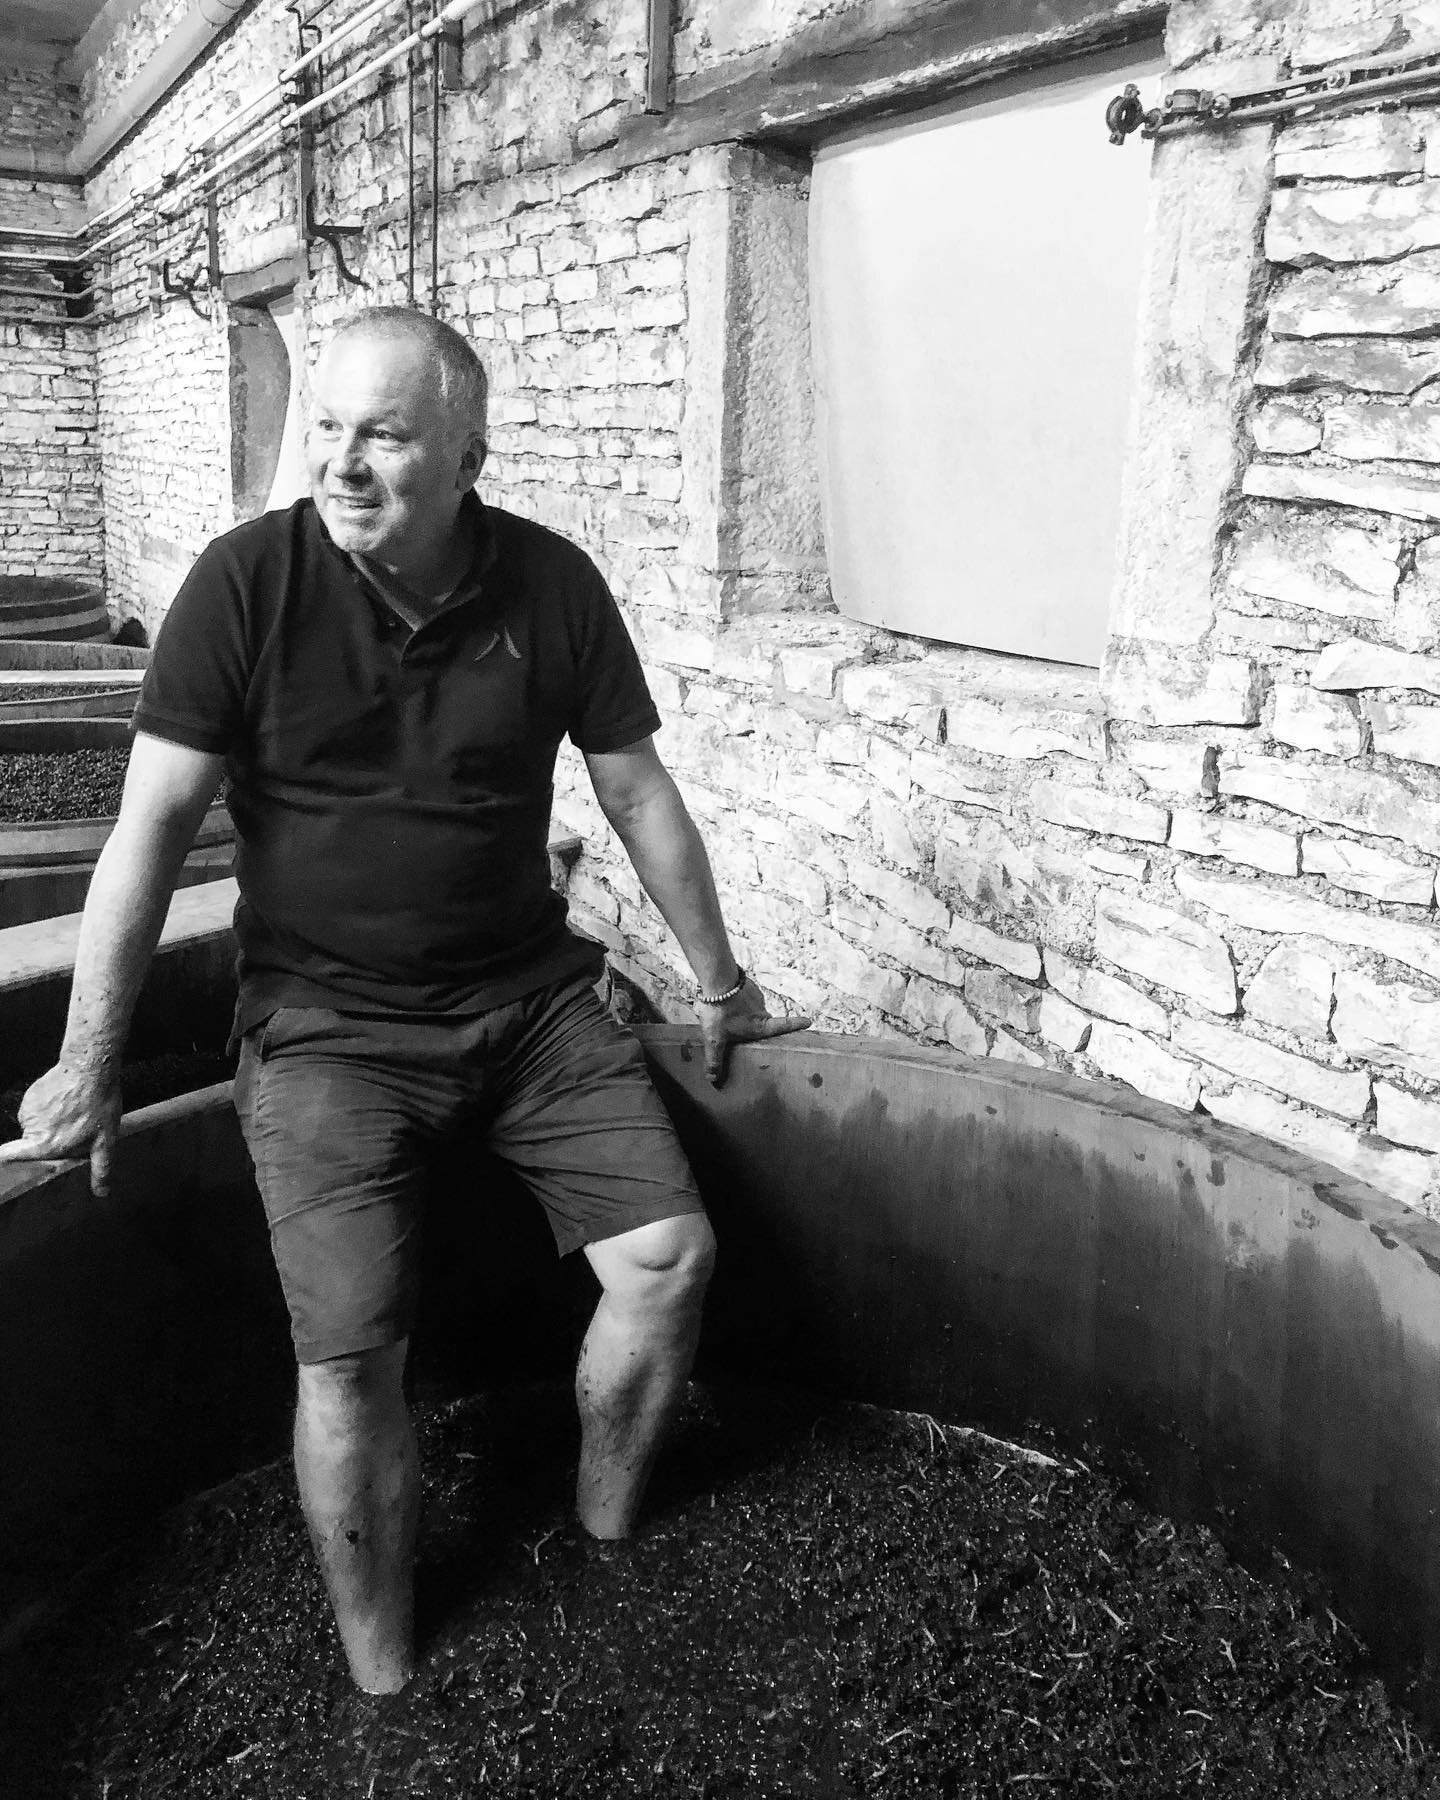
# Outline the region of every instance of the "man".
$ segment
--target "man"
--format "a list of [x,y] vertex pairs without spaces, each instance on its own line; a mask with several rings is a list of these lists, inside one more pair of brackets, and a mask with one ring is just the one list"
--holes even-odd
[[171,607],[143,687],[121,813],[89,889],[61,1057],[21,1104],[22,1140],[0,1148],[3,1160],[89,1154],[94,1188],[105,1191],[120,1110],[118,1071],[130,1015],[184,857],[225,768],[237,837],[240,1063],[235,1088],[290,1312],[299,1369],[294,1448],[301,1499],[355,1684],[372,1694],[398,1691],[413,1672],[413,1556],[420,1483],[401,1381],[413,1311],[423,1179],[428,1152],[461,1124],[478,1124],[541,1200],[561,1253],[582,1246],[603,1288],[576,1370],[582,1441],[575,1508],[594,1538],[625,1537],[692,1361],[714,1244],[695,1186],[633,1042],[594,996],[600,951],[570,933],[549,882],[546,846],[554,755],[566,732],[584,754],[598,800],[695,971],[708,1072],[721,1080],[730,1044],[801,1028],[805,1019],[775,1019],[732,955],[701,840],[651,741],[659,721],[613,601],[589,558],[552,532],[479,503],[472,490],[485,458],[485,372],[462,336],[421,313],[377,308],[344,324],[316,368],[307,455],[312,498],[240,527],[208,546]]

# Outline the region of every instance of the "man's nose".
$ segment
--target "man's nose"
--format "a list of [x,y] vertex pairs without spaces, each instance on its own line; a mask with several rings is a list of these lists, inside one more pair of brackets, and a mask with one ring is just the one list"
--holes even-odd
[[367,480],[370,472],[363,453],[363,446],[357,433],[345,432],[332,452],[331,463],[332,472],[340,479],[351,482]]

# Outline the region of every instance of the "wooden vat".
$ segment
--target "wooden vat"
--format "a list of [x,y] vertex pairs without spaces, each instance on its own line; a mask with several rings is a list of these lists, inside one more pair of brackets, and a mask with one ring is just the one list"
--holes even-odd
[[[1336,1172],[1236,1130],[1157,1105],[1121,1088],[870,1040],[808,1035],[742,1051],[722,1091],[705,1082],[694,1034],[668,1026],[642,1032],[652,1067],[707,1193],[723,1251],[707,1314],[702,1369],[810,1387],[1000,1427],[1041,1420],[1069,1445],[1104,1445],[1151,1503],[1210,1522],[1239,1553],[1275,1546],[1314,1569],[1384,1659],[1411,1664],[1440,1647],[1440,1575],[1434,1522],[1440,1486],[1440,1230]],[[283,1449],[290,1395],[288,1344],[246,1159],[224,1087],[128,1119],[112,1197],[95,1203],[79,1166],[0,1173],[0,1618],[23,1607],[144,1511]],[[442,1391],[564,1368],[592,1296],[582,1258],[558,1268],[536,1209],[493,1173],[486,1175],[483,1239],[472,1212],[436,1205],[428,1311],[417,1339],[417,1380]],[[439,1191],[472,1190],[481,1151]]]

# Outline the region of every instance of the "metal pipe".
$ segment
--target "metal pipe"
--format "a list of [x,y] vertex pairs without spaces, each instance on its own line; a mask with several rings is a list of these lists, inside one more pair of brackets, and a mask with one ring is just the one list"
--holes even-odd
[[71,291],[55,289],[40,290],[0,284],[0,294],[10,298],[20,298],[41,302],[71,303],[92,298],[98,290],[92,286],[84,289]]
[[[194,188],[200,191],[211,185],[232,167],[245,160],[263,144],[283,134],[286,122],[282,119],[275,122],[203,173],[182,180],[169,192],[176,200]],[[87,247],[87,256],[99,255],[113,244],[145,228],[142,221],[131,220],[117,227],[97,242]]]
[[[416,77],[414,51],[407,56],[407,302],[413,309],[415,302],[415,251],[416,209],[415,176]],[[406,0],[407,30],[414,31],[414,0]]]
[[87,174],[172,90],[214,41],[251,0],[194,0],[194,4],[128,85],[119,98],[86,133],[66,160],[73,174]]
[[366,4],[348,21],[281,71],[275,81],[258,93],[205,139],[191,146],[170,172],[144,187],[137,189],[89,221],[87,230],[93,230],[152,196],[159,197],[184,174],[186,163],[207,152],[230,135],[244,118],[283,97],[284,90],[318,59],[345,42],[392,4],[394,0],[368,0]]
[[216,130],[199,148],[208,150],[228,136],[243,119],[284,95],[285,89],[318,60],[352,37],[393,4],[395,0],[370,0],[361,10],[334,31],[329,38],[323,39],[285,68],[271,85],[254,96]]
[[56,255],[31,255],[0,250],[0,264],[9,267],[33,267],[38,269],[51,270],[61,266],[80,268],[84,266],[85,259],[77,257],[64,257]]
[[[288,110],[262,128],[217,163],[204,170],[181,178],[166,190],[166,198],[178,199],[194,191],[203,192],[225,173],[329,103],[336,100],[426,42],[441,35],[448,24],[459,22],[487,0],[451,0],[428,22],[408,34],[403,40],[378,54],[333,87]],[[87,246],[85,254],[93,257],[142,227],[134,221],[118,227],[97,242]]]
[[441,63],[443,38],[437,34],[432,48],[431,67],[431,230],[430,313],[438,317],[439,309],[439,190],[441,93]]
[[485,4],[487,0],[451,0],[428,23],[412,32],[404,40],[376,57],[332,88],[316,96],[284,117],[282,126],[289,127],[327,103],[341,96],[427,40],[439,36],[447,24],[457,22],[470,12]]
[[1418,94],[1428,97],[1428,91],[1440,84],[1440,70],[1431,68],[1375,78],[1353,92],[1314,93],[1262,103],[1236,110],[1234,116],[1225,115],[1212,118],[1167,122],[1162,125],[1155,135],[1171,135],[1183,126],[1191,128],[1197,125],[1241,125],[1291,114],[1303,118],[1316,111],[1333,111],[1346,100],[1353,106],[1371,103],[1377,97],[1416,90]]
[[4,225],[0,225],[0,238],[19,238],[27,241],[48,242],[74,242],[82,234],[70,232],[55,231],[43,228]]

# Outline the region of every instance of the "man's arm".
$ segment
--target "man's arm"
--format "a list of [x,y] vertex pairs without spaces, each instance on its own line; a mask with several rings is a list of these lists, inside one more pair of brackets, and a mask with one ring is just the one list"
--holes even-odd
[[29,1088],[19,1108],[23,1138],[0,1146],[0,1162],[90,1155],[92,1189],[103,1196],[108,1187],[112,1149],[120,1115],[119,1066],[132,1013],[185,858],[218,786],[223,759],[141,733],[134,739],[118,822],[97,860],[82,919],[66,1030],[56,1065]]
[[[703,993],[728,993],[741,973],[728,938],[703,841],[650,738],[618,752],[586,753],[586,763],[599,804],[622,842],[640,880],[678,940]],[[803,1029],[811,1022],[805,1017],[771,1018],[759,985],[747,979],[737,995],[719,1005],[698,1004],[707,1074],[717,1085],[723,1080],[730,1045]]]

